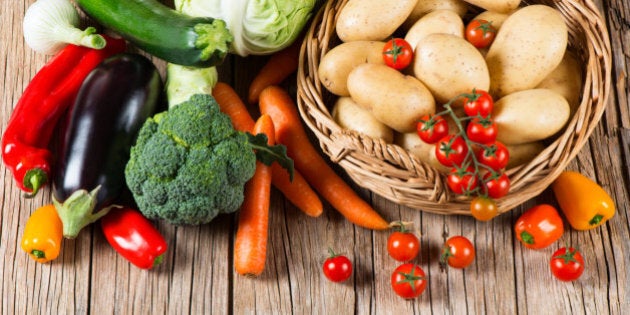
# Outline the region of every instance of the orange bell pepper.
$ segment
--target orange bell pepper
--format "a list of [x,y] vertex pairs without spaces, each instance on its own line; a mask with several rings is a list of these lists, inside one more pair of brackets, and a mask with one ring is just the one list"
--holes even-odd
[[592,229],[604,223],[615,215],[615,205],[612,199],[601,186],[587,177],[577,172],[569,171],[564,171],[560,175],[552,184],[553,191],[561,209],[570,225],[577,230],[585,230]]
[[21,248],[25,251],[35,260],[40,263],[45,263],[55,259],[59,256],[63,234],[63,227],[54,205],[50,204],[36,209],[31,215],[27,221],[24,230],[21,244]]

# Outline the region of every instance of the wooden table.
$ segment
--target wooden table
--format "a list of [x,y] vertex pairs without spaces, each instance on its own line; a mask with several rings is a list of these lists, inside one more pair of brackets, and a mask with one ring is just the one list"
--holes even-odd
[[[630,63],[630,7],[626,0],[598,1],[597,5],[606,17],[614,50],[613,90],[607,111],[587,144],[568,168],[579,171],[600,183],[614,198],[619,211],[605,226],[583,233],[568,228],[557,245],[538,251],[525,249],[515,238],[512,227],[519,215],[530,206],[544,202],[555,203],[550,190],[488,223],[477,222],[468,216],[446,216],[430,214],[399,206],[356,186],[356,190],[387,219],[413,221],[416,233],[421,233],[421,253],[417,261],[428,274],[429,284],[426,292],[417,300],[405,301],[394,295],[389,284],[390,273],[398,264],[386,254],[387,232],[375,232],[353,226],[327,204],[322,217],[313,219],[302,214],[274,190],[270,218],[270,244],[265,272],[256,280],[235,275],[231,261],[236,215],[224,215],[205,226],[177,227],[161,222],[156,224],[168,241],[169,249],[162,265],[151,271],[139,270],[119,256],[105,240],[98,225],[87,228],[75,240],[64,240],[61,256],[50,264],[37,264],[18,246],[26,220],[35,208],[50,202],[50,189],[46,188],[33,199],[25,199],[12,180],[10,172],[2,165],[0,249],[1,314],[87,314],[157,314],[161,313],[228,314],[258,313],[263,314],[313,313],[322,314],[407,314],[411,313],[458,314],[474,313],[505,314],[630,314],[630,223],[629,219],[630,129],[629,79]],[[2,0],[0,12],[0,105],[3,131],[6,127],[12,109],[29,81],[48,58],[25,47],[20,27],[24,11],[33,0]],[[547,265],[551,252],[565,242],[579,246],[585,255],[586,270],[578,282],[566,283],[553,279]],[[450,235],[462,234],[473,240],[477,250],[476,262],[466,270],[440,269],[438,259],[445,230]],[[250,81],[267,57],[231,58],[220,69],[222,81],[229,82],[244,96]],[[340,284],[326,281],[320,268],[330,246],[349,256],[356,266],[350,281]]]

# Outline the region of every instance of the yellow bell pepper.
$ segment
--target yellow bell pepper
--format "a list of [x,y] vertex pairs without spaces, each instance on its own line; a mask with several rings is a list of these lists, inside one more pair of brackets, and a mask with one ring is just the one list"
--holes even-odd
[[53,204],[40,207],[33,212],[27,221],[24,230],[21,244],[21,248],[31,256],[35,260],[40,263],[45,263],[58,257],[60,250],[63,237],[63,225]]
[[595,182],[580,173],[571,171],[564,171],[560,175],[552,184],[552,189],[561,209],[571,226],[577,230],[585,230],[592,229],[604,223],[615,215],[615,205],[613,200],[605,190]]

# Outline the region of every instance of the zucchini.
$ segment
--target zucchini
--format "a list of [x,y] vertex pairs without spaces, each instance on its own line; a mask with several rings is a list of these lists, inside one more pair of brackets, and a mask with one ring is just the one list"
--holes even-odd
[[233,37],[223,20],[206,17],[193,17],[176,11],[156,0],[78,0],[77,4],[89,17],[105,27],[114,31],[134,45],[152,55],[171,63],[187,66],[200,67],[209,67],[221,64],[229,50]]

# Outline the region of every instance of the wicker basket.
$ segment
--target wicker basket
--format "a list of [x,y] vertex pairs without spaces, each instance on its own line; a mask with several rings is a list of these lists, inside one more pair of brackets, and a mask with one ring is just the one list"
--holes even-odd
[[[451,193],[445,183],[445,176],[432,167],[420,161],[403,148],[341,128],[331,117],[330,109],[336,98],[323,87],[318,77],[317,70],[319,61],[331,48],[340,43],[334,28],[337,15],[348,0],[329,0],[316,15],[302,44],[298,72],[298,108],[305,123],[315,134],[324,153],[341,166],[358,185],[399,204],[429,212],[444,214],[470,214],[470,197],[460,196]],[[562,133],[529,163],[507,170],[511,183],[510,193],[497,201],[500,213],[506,212],[545,190],[581,149],[598,123],[605,109],[610,91],[611,69],[611,49],[605,24],[596,6],[589,0],[544,0],[538,1],[527,1],[523,4],[545,4],[560,10],[569,28],[569,47],[584,64],[584,83],[579,108]]]

